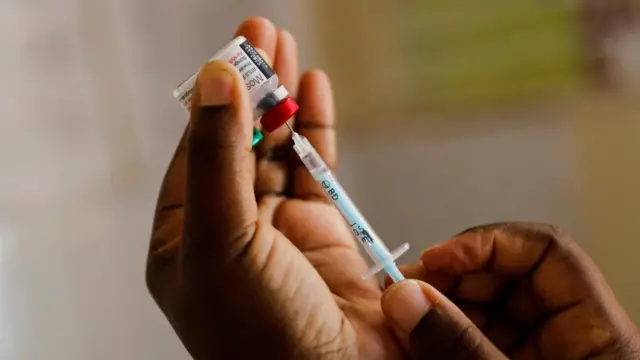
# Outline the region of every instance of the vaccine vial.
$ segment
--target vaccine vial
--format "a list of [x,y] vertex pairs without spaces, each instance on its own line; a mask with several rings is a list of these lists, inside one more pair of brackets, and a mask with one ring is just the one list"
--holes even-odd
[[[241,35],[233,40],[211,58],[211,61],[216,60],[226,61],[237,69],[243,78],[246,87],[250,95],[252,105],[254,109],[254,121],[259,119],[263,129],[268,132],[272,132],[284,124],[297,113],[299,107],[295,100],[291,98],[285,87],[279,84],[279,77],[248,40]],[[173,95],[185,109],[190,110],[192,93],[198,74],[196,72],[183,82],[173,91]],[[253,146],[257,145],[263,137],[262,133],[254,126],[253,137]]]

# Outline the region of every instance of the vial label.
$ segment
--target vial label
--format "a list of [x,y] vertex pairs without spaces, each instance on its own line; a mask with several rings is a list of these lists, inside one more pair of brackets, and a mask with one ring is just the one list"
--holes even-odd
[[[245,55],[238,54],[240,57],[233,65],[239,70],[242,75],[246,85],[249,91],[275,75],[275,73],[254,47],[247,41],[246,41],[239,45]],[[245,60],[245,56],[249,58]]]
[[[274,76],[275,72],[252,45],[248,40],[242,38],[242,42],[238,43],[239,38],[235,40],[220,53],[213,57],[211,60],[223,60],[234,66],[240,73],[245,83],[245,85],[250,93],[261,86],[265,82]],[[186,109],[190,109],[191,98],[198,74],[196,73],[180,84],[174,91],[174,96]]]

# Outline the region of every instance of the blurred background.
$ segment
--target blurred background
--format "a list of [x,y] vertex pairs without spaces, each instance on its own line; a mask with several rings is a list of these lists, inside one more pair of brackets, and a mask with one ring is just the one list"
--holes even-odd
[[636,322],[640,321],[640,285],[636,255],[640,249],[640,168],[637,156],[640,152],[640,4],[633,0],[436,0],[426,1],[350,0],[38,0],[3,0],[0,4],[0,72],[4,85],[0,91],[0,320],[0,359],[36,360],[189,359],[186,353],[146,291],[143,274],[153,208],[163,173],[185,124],[186,116],[171,96],[172,88],[230,39],[237,24],[249,16],[263,15],[298,36],[304,68],[324,67],[333,78],[338,103],[341,156],[339,177],[382,237],[392,246],[408,241],[414,249],[401,260],[414,262],[422,249],[473,225],[504,220],[548,221],[570,230],[600,266],[620,300]]

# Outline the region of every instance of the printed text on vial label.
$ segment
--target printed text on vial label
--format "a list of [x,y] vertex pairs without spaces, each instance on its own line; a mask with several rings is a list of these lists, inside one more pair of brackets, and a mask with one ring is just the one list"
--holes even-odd
[[239,70],[242,76],[246,86],[249,91],[250,91],[255,87],[261,84],[267,80],[265,76],[258,68],[249,58],[244,52],[239,51],[227,61]]

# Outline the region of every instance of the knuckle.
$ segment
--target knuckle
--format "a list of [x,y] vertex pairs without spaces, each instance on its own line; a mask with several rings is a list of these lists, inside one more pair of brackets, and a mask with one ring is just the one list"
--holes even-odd
[[187,142],[187,152],[191,155],[218,149],[218,150],[237,146],[242,143],[241,135],[244,133],[239,129],[244,125],[241,121],[237,119],[231,106],[227,105],[219,106],[204,106],[194,107]]
[[[192,292],[208,291],[212,285],[208,279],[216,273],[227,273],[231,268],[247,261],[251,261],[251,257],[257,252],[262,253],[270,248],[266,245],[256,252],[256,233],[258,229],[258,222],[247,225],[240,225],[231,229],[219,227],[213,229],[198,231],[188,231],[178,257],[180,262],[180,278],[183,292],[191,296],[197,296]],[[262,236],[262,241],[269,237]]]
[[473,325],[469,324],[463,328],[459,336],[459,340],[457,342],[458,346],[455,347],[456,350],[454,358],[462,360],[467,360],[480,359],[481,357],[480,355],[485,339],[477,335],[474,329]]
[[551,251],[569,256],[578,252],[576,243],[568,232],[557,226],[543,223],[521,222],[510,223],[504,224],[501,231],[514,237],[520,237],[525,241],[537,243],[545,246],[545,253]]
[[517,236],[521,236],[527,240],[533,241],[544,242],[551,248],[559,249],[560,251],[570,253],[575,251],[575,242],[570,234],[566,231],[557,226],[540,223],[517,223],[511,231]]
[[574,243],[573,237],[566,231],[555,225],[531,222],[501,222],[482,225],[469,228],[460,234],[495,232],[501,232],[509,235],[522,237],[526,240],[541,241],[547,242],[551,245],[561,247],[565,247],[570,244]]
[[478,225],[474,226],[466,229],[459,233],[458,235],[470,234],[488,232],[496,230],[501,228],[503,227],[508,223],[488,223],[490,224]]
[[145,284],[151,296],[160,308],[165,311],[173,299],[178,293],[178,280],[176,266],[176,261],[175,257],[168,258],[149,254],[147,261],[145,272]]
[[151,296],[158,306],[162,308],[161,298],[159,295],[161,292],[161,288],[158,283],[156,279],[156,275],[153,270],[153,267],[147,265],[147,268],[145,272],[145,285]]
[[148,260],[145,275],[145,284],[149,292],[156,302],[158,301],[157,297],[160,292],[162,288],[157,278],[157,273],[152,263],[153,260]]

